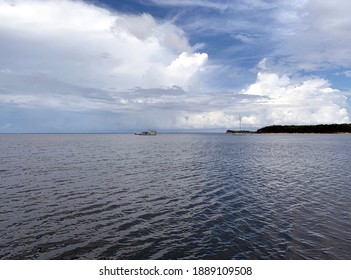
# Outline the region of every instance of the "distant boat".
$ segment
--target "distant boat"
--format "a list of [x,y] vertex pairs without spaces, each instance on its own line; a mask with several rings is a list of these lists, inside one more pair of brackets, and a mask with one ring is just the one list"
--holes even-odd
[[146,130],[148,131],[139,132],[135,133],[135,135],[146,136],[155,136],[157,135],[157,131],[155,130]]

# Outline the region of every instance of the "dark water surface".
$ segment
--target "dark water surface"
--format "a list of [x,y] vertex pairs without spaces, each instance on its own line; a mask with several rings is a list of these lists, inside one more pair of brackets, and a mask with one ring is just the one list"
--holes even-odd
[[0,135],[0,259],[351,259],[351,135],[256,135],[234,136],[210,134],[206,135],[159,135],[155,137],[144,137],[129,135]]

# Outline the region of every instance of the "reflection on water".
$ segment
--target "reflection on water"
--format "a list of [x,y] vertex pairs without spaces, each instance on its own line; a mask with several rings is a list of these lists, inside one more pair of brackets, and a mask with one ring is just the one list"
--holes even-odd
[[155,137],[140,137],[132,135],[0,135],[0,258],[5,259],[351,259],[351,135],[255,135],[235,136],[213,135],[159,135]]

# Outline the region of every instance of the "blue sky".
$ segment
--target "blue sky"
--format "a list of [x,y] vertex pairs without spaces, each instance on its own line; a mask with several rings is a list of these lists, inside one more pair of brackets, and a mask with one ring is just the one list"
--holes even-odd
[[226,1],[186,0],[78,1],[0,0],[0,133],[23,132],[131,132],[142,129],[153,128],[163,131],[224,131],[228,129],[237,129],[240,115],[245,129],[253,129],[272,124],[306,124],[350,122],[351,89],[351,35],[350,2],[346,0],[321,1],[313,0],[238,0]]

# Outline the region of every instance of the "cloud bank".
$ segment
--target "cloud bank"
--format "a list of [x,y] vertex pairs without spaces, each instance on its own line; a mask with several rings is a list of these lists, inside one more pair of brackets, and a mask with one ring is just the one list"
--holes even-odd
[[261,64],[261,68],[258,73],[256,81],[238,93],[233,93],[222,98],[222,102],[216,102],[216,98],[212,95],[207,101],[207,104],[211,104],[210,108],[216,108],[216,110],[206,111],[203,105],[204,111],[185,115],[179,122],[184,126],[193,128],[220,127],[231,127],[239,130],[238,120],[240,115],[245,128],[250,129],[261,126],[277,124],[296,124],[345,123],[350,121],[347,110],[347,99],[343,93],[338,90],[331,87],[328,81],[320,78],[303,78],[293,79],[286,75],[280,75],[271,71]]
[[[86,2],[66,0],[56,1],[22,0],[14,1],[0,0],[0,132],[107,132],[126,131],[151,127],[159,129],[196,129],[221,131],[228,128],[237,128],[239,114],[247,130],[270,124],[291,124],[336,123],[348,122],[347,101],[344,93],[336,89],[325,79],[310,76],[302,77],[284,74],[279,68],[267,66],[270,59],[257,60],[257,79],[241,87],[224,90],[213,86],[224,71],[230,72],[232,68],[213,61],[207,52],[195,50],[200,46],[207,47],[200,42],[194,46],[190,44],[189,34],[170,20],[158,20],[148,14],[127,14]],[[230,2],[196,1],[175,1],[173,5],[204,7],[222,12],[234,8]],[[258,36],[244,32],[231,34],[231,38],[246,44],[254,44]],[[261,1],[252,1],[252,7],[268,10],[270,8]],[[291,31],[287,39],[281,40],[282,44],[304,34]],[[287,56],[288,61],[298,60],[299,51]],[[295,18],[291,15],[290,21],[300,22],[300,15]],[[307,49],[312,42],[308,40],[304,43]],[[310,66],[317,62],[305,60]],[[159,4],[166,5],[164,1],[154,0]],[[234,80],[238,77],[233,73]]]
[[[2,67],[21,74],[33,74],[37,73],[50,76],[69,83],[105,88],[123,89],[138,86],[142,87],[169,86],[179,84],[185,87],[190,85],[196,74],[206,62],[207,54],[193,53],[183,31],[169,22],[158,22],[151,16],[147,14],[135,15],[125,15],[82,2],[64,0],[60,1],[44,1],[31,0],[27,1],[0,1],[0,34],[2,41],[0,48]],[[184,74],[181,80],[179,70]]]
[[256,112],[252,115],[253,119],[260,118],[260,123],[271,124],[308,124],[349,122],[347,108],[346,97],[338,90],[331,88],[329,82],[320,78],[313,78],[296,81],[291,80],[287,75],[280,76],[275,73],[259,72],[257,76],[257,81],[242,91],[242,94],[260,96],[266,98],[256,102]]

